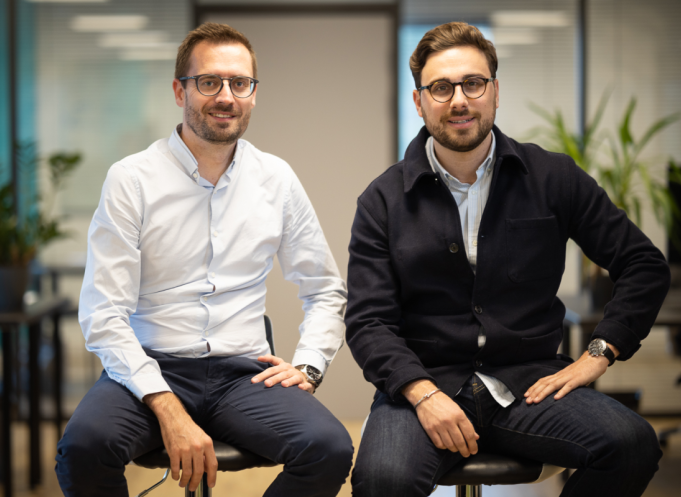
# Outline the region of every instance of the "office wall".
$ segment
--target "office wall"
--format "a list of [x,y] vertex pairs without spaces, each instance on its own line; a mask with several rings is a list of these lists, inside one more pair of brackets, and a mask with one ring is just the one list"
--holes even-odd
[[[258,54],[260,82],[257,101],[245,138],[261,149],[279,156],[288,161],[300,179],[314,206],[343,278],[347,276],[348,246],[357,197],[369,183],[394,161],[394,144],[392,128],[394,78],[391,64],[392,28],[391,18],[387,14],[283,15],[252,14],[216,15],[204,19],[228,24],[246,33]],[[331,366],[317,396],[336,416],[343,418],[363,418],[368,412],[374,388],[364,380],[348,349],[344,345]],[[290,361],[299,338],[298,327],[304,317],[295,285],[283,280],[278,263],[268,278],[267,312],[273,319],[277,354]]]

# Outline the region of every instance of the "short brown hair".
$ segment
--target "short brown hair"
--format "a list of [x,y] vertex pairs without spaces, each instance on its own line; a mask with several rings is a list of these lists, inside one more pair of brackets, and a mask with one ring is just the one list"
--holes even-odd
[[190,32],[184,40],[178,49],[175,68],[175,78],[186,76],[189,69],[191,55],[194,47],[201,42],[205,41],[215,44],[241,44],[247,49],[251,56],[253,69],[253,77],[257,79],[257,62],[255,53],[248,39],[239,31],[225,24],[207,22]]
[[477,28],[464,22],[451,22],[436,27],[427,32],[420,41],[410,59],[410,68],[417,88],[421,87],[421,74],[428,58],[431,54],[444,51],[458,46],[470,46],[480,49],[486,57],[492,78],[496,78],[498,63],[495,47],[491,42],[487,40]]

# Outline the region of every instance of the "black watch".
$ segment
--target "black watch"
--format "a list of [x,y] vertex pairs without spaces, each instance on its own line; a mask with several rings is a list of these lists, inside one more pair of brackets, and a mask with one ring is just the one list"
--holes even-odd
[[594,357],[604,356],[609,360],[608,368],[615,362],[615,357],[614,353],[607,345],[606,341],[602,339],[594,339],[589,343],[588,347],[588,351],[590,355]]
[[321,383],[323,379],[323,375],[320,370],[319,370],[313,366],[304,364],[294,367],[306,375],[306,380],[316,388],[318,388]]

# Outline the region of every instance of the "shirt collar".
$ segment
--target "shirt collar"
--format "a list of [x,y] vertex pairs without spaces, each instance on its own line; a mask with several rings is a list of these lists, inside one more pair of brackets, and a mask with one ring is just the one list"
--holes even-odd
[[[427,149],[427,156],[433,171],[440,174],[449,187],[461,191],[466,191],[473,185],[462,183],[456,178],[449,174],[439,162],[434,151],[434,139],[432,136],[427,139],[426,145]],[[476,173],[477,178],[474,184],[478,182],[488,169],[493,168],[494,160],[496,149],[496,139],[494,133],[491,133],[492,137],[492,141],[490,147],[489,152],[482,164],[477,168]]]
[[[170,137],[168,144],[171,152],[181,165],[187,174],[198,184],[201,178],[198,169],[198,162],[194,156],[181,138],[180,133],[183,125],[180,122],[176,127]],[[243,140],[239,139],[237,144],[232,162],[228,167],[225,173],[216,186],[220,187],[223,178],[229,183],[237,164],[240,160],[242,155],[244,144]]]

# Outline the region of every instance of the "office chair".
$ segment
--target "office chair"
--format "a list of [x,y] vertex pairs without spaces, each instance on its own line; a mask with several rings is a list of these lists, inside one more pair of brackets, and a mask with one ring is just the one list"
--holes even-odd
[[[258,467],[275,467],[277,463],[247,451],[215,440],[213,444],[218,464],[218,471],[238,471]],[[159,482],[137,495],[137,497],[145,496],[165,482],[170,472],[170,460],[165,447],[162,446],[133,460],[135,465],[150,469],[166,468],[166,472]],[[194,492],[189,491],[188,485],[185,489],[185,497],[211,497],[212,492],[208,485],[206,472],[204,473],[200,484]],[[266,336],[272,354],[275,354],[271,320],[266,315],[264,316]]]

